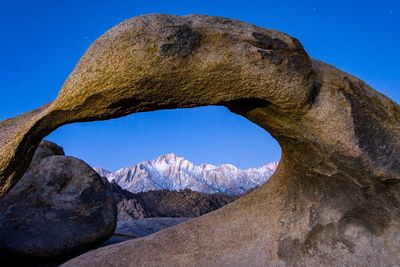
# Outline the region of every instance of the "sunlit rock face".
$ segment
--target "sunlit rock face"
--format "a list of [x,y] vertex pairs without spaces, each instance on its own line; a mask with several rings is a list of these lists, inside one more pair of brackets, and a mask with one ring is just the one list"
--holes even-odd
[[46,106],[0,123],[0,186],[2,194],[6,193],[23,174],[39,141],[47,134],[62,125],[76,121],[102,120],[142,111],[210,105],[226,105],[232,112],[242,115],[271,133],[281,145],[282,157],[279,167],[267,184],[222,209],[147,237],[92,251],[68,262],[66,266],[116,265],[121,266],[318,266],[394,266],[400,264],[400,187],[400,107],[361,81],[326,64],[309,58],[299,41],[285,34],[230,19],[193,15],[188,16],[148,15],[127,20],[108,31],[91,45],[65,83],[56,100]]

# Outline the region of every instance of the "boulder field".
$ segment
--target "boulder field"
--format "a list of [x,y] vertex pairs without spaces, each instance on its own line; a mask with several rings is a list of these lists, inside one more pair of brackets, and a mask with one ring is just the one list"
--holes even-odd
[[286,34],[229,19],[197,15],[182,16],[158,15],[146,15],[126,20],[108,31],[91,45],[64,84],[57,98],[52,102],[40,108],[0,123],[0,195],[5,195],[24,174],[40,141],[46,135],[67,123],[110,119],[137,112],[211,105],[221,105],[257,124],[276,138],[282,149],[282,159],[276,172],[265,185],[242,198],[216,211],[149,236],[94,250],[69,261],[64,266],[393,266],[400,265],[400,107],[388,98],[379,93],[360,80],[329,65],[309,57],[298,40]]

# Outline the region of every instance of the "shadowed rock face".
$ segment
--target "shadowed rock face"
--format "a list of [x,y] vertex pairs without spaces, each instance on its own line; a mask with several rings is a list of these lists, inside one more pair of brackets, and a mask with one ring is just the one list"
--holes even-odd
[[310,59],[299,42],[286,34],[227,19],[193,15],[181,17],[162,15],[148,15],[127,20],[110,30],[91,45],[67,80],[55,101],[34,111],[0,123],[0,184],[3,195],[19,179],[29,164],[31,156],[41,138],[61,125],[77,121],[103,120],[141,111],[211,105],[226,105],[232,112],[242,115],[271,133],[282,146],[282,158],[277,171],[267,184],[241,199],[214,212],[147,237],[92,251],[69,262],[66,266],[103,265],[142,265],[219,266],[223,265],[254,266],[276,265],[285,266],[395,265],[400,263],[400,163],[400,107],[361,81],[326,64]]
[[138,219],[153,217],[197,217],[205,214],[222,207],[239,198],[239,196],[231,196],[217,193],[213,194],[209,194],[193,191],[189,189],[179,191],[161,190],[155,190],[144,192],[132,193],[119,187],[116,183],[112,183],[113,196],[117,204],[118,214],[118,221],[130,220],[131,218]]
[[[31,165],[24,175],[7,195],[0,199],[0,259],[4,264],[4,260],[14,261],[21,260],[25,264],[33,260],[38,261],[79,252],[86,251],[110,237],[114,232],[116,225],[116,206],[112,196],[112,192],[106,189],[108,182],[104,183],[100,176],[89,166],[79,159],[65,156],[62,148],[48,141],[42,141],[34,155]],[[15,261],[13,265],[18,265]]]

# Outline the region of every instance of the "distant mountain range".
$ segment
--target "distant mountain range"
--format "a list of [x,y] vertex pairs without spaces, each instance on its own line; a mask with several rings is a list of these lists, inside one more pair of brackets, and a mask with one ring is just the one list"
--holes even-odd
[[231,195],[239,195],[247,191],[263,184],[273,174],[277,167],[277,162],[270,163],[257,168],[252,168],[244,170],[238,168],[230,164],[225,164],[218,166],[207,164],[196,165],[189,161],[172,153],[160,156],[154,160],[142,162],[131,167],[119,169],[114,173],[98,167],[94,168],[100,175],[117,184],[122,188],[133,193],[165,189],[178,191],[186,189],[210,194],[213,193],[221,193]]

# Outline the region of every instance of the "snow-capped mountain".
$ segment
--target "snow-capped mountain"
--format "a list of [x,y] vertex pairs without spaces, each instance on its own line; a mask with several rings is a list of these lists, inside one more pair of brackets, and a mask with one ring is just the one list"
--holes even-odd
[[106,177],[110,182],[114,182],[124,189],[134,193],[152,190],[166,189],[179,191],[187,188],[196,191],[207,193],[223,193],[231,195],[239,195],[257,186],[261,185],[273,174],[277,167],[277,162],[267,164],[258,168],[252,168],[245,170],[240,169],[230,164],[225,164],[218,166],[207,164],[196,165],[189,161],[172,153],[158,157],[155,160],[142,162],[129,168],[124,168],[120,169],[115,172],[110,172],[101,168],[94,168],[100,175]]

